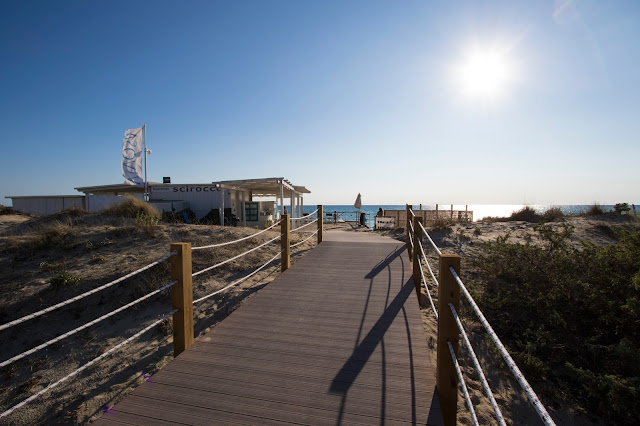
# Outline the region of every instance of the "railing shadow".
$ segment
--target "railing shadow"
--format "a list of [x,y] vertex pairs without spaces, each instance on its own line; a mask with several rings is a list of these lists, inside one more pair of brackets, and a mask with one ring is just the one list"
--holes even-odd
[[[360,374],[378,346],[381,348],[381,394],[380,417],[384,424],[386,405],[386,353],[384,339],[385,334],[398,315],[402,311],[406,328],[408,345],[409,345],[411,393],[412,418],[414,425],[416,421],[415,402],[415,381],[413,373],[413,360],[411,336],[407,316],[404,308],[404,304],[413,292],[414,287],[412,278],[405,280],[404,261],[401,255],[406,249],[406,245],[397,248],[371,270],[365,277],[370,280],[367,297],[358,333],[352,354],[335,376],[330,386],[329,392],[342,395],[337,424],[341,424],[346,402],[347,395],[349,390]],[[384,310],[365,336],[361,339],[365,321],[370,303],[375,278],[385,269],[388,271],[387,290]],[[393,279],[391,265],[398,258],[401,272],[400,279]],[[400,282],[401,288],[390,302],[391,293],[396,291],[393,284]]]

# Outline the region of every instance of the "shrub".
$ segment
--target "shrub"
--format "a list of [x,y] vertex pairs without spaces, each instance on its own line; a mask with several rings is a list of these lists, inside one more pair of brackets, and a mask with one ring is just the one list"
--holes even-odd
[[430,229],[435,230],[451,230],[452,223],[449,220],[440,218],[438,219],[437,219],[431,224]]
[[0,215],[4,215],[15,214],[14,210],[10,207],[4,206],[5,205],[0,205]]
[[26,252],[50,248],[58,246],[70,247],[74,244],[76,232],[74,228],[69,224],[63,224],[57,221],[34,228],[30,233],[26,234],[24,239],[13,238],[8,248],[13,251],[21,251]]
[[139,212],[136,218],[136,224],[140,227],[144,229],[149,236],[155,236],[155,229],[158,223],[160,217],[154,216],[150,216],[143,212]]
[[483,232],[482,231],[480,228],[476,228],[473,233],[475,237],[476,236],[481,236]]
[[546,222],[555,221],[564,218],[565,216],[564,212],[558,207],[553,207],[544,212],[542,216],[542,220]]
[[147,216],[152,217],[160,218],[160,214],[157,209],[145,201],[133,197],[127,194],[120,203],[115,203],[103,210],[101,214],[123,217],[136,218],[141,213]]
[[621,214],[629,212],[631,209],[628,204],[629,203],[618,203],[614,205],[614,212],[617,214]]
[[509,218],[510,221],[523,221],[533,223],[540,221],[542,217],[535,209],[529,206],[526,206],[521,209],[512,213]]
[[475,263],[493,279],[478,302],[490,322],[530,379],[547,382],[547,390],[570,403],[576,403],[613,423],[632,424],[640,415],[640,404],[636,403],[640,390],[640,330],[637,325],[640,320],[640,228],[615,230],[619,237],[619,243],[599,247],[585,241],[578,247],[568,243],[574,229],[566,224],[556,229],[545,224],[534,227],[542,244],[511,244],[506,237],[484,245],[484,253]]
[[49,281],[52,287],[56,288],[71,286],[76,284],[80,281],[80,277],[78,277],[68,272],[64,272],[50,279]]
[[602,208],[598,203],[594,203],[585,213],[586,216],[597,216],[605,214],[604,210]]

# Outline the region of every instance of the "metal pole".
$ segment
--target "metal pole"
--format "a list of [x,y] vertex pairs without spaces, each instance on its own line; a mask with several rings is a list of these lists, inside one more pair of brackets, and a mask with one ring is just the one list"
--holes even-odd
[[148,190],[147,169],[147,158],[146,137],[146,124],[143,124],[143,131],[144,157],[145,179],[145,199],[147,202],[149,198],[148,195]]

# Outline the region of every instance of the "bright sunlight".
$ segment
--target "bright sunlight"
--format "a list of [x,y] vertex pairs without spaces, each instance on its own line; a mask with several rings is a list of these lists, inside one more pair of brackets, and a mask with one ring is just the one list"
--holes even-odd
[[480,98],[483,100],[491,100],[499,96],[504,92],[511,80],[511,67],[504,54],[496,51],[488,50],[480,50],[476,49],[467,55],[463,64],[458,69],[458,78],[461,84],[463,93],[468,96]]

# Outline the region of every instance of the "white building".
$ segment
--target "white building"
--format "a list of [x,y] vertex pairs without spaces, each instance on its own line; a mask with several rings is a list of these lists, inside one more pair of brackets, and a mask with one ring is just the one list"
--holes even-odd
[[[294,217],[302,216],[304,203],[303,195],[311,192],[303,186],[295,186],[283,178],[263,178],[259,179],[236,180],[189,184],[163,184],[149,181],[149,202],[162,212],[171,212],[178,213],[187,209],[192,210],[198,220],[210,213],[217,214],[220,223],[261,227],[270,220],[277,220],[285,210]],[[14,209],[27,213],[40,214],[51,214],[72,207],[82,208],[92,212],[98,212],[109,206],[122,200],[126,194],[144,200],[144,188],[126,184],[114,184],[74,188],[85,195],[35,196],[13,196],[5,197],[12,199]]]

